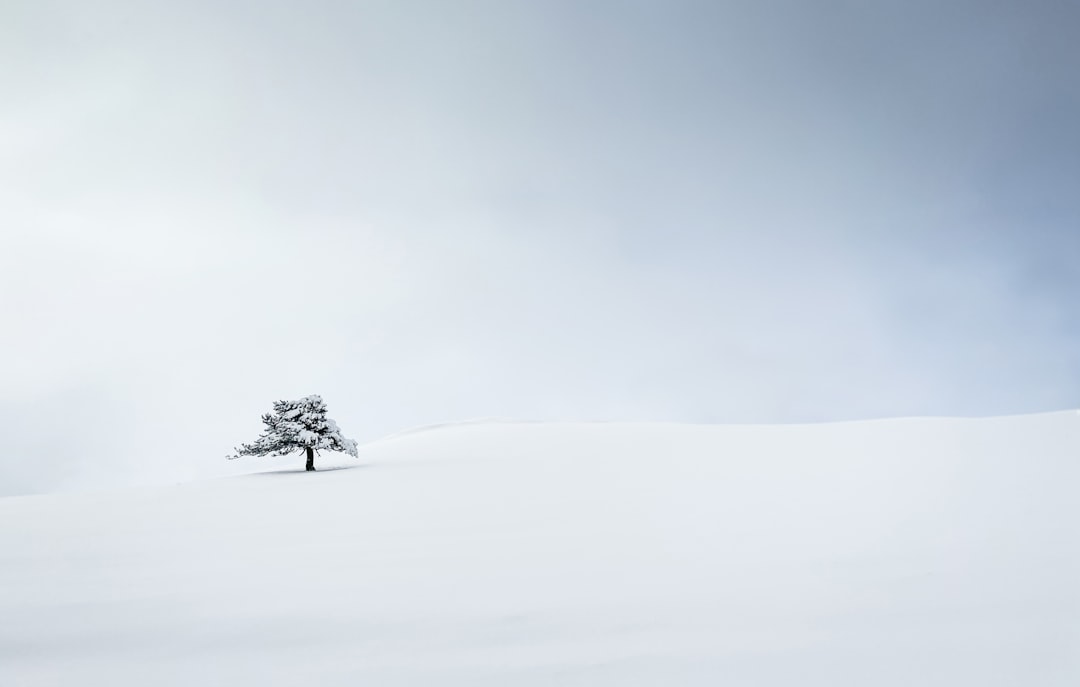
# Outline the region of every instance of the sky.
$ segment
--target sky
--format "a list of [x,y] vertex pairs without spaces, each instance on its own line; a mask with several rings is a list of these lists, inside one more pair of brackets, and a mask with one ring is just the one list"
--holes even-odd
[[920,415],[997,415],[1057,410],[1080,405],[1080,141],[1080,5],[1062,0],[976,2],[520,0],[305,2],[0,0],[0,295],[4,354],[0,359],[0,495],[214,475],[234,446],[254,438],[273,400],[319,393],[345,432],[363,443],[417,425],[490,417],[534,420],[787,423]]

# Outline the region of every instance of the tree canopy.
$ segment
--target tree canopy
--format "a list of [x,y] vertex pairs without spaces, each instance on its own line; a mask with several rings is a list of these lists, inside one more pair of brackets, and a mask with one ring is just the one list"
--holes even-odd
[[274,402],[272,412],[264,414],[261,418],[266,430],[253,442],[242,444],[229,459],[235,459],[245,456],[286,455],[295,451],[317,451],[325,450],[341,452],[357,457],[357,442],[344,436],[336,422],[326,416],[326,404],[319,395],[311,395],[297,400],[283,400]]

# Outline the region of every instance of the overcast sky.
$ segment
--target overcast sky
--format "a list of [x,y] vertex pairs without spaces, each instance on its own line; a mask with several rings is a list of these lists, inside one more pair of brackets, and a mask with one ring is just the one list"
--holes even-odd
[[1080,394],[1080,4],[1062,1],[718,1],[541,0],[333,2],[0,0],[0,268],[3,350],[0,360],[0,494],[212,474],[235,444],[255,438],[272,400],[319,392],[346,433],[364,442],[411,426],[480,417],[697,422],[802,422],[908,415],[1012,414],[1077,407]]

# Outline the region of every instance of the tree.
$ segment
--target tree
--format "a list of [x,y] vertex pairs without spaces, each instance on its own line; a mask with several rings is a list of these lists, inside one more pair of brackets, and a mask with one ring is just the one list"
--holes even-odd
[[253,443],[241,445],[229,459],[235,459],[245,456],[286,455],[298,450],[306,452],[306,471],[314,471],[314,454],[321,450],[344,452],[354,457],[358,455],[356,441],[344,437],[335,421],[326,417],[326,405],[320,396],[312,395],[293,401],[276,401],[273,405],[273,412],[262,415],[262,422],[267,428]]

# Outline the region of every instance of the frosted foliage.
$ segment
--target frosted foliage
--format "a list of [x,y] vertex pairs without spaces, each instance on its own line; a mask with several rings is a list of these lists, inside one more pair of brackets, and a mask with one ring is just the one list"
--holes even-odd
[[293,401],[278,401],[274,403],[272,412],[263,415],[262,421],[267,428],[253,443],[242,445],[230,459],[246,456],[285,455],[295,451],[310,448],[316,451],[326,450],[346,453],[357,457],[357,441],[344,437],[336,422],[326,417],[326,404],[319,395],[312,395]]

